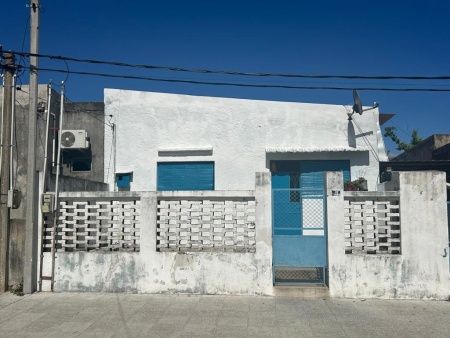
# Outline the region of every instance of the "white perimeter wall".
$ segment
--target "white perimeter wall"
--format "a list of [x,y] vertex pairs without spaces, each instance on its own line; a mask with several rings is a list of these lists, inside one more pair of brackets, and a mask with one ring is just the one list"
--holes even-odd
[[[369,189],[375,189],[378,171],[378,164],[372,152],[351,150],[369,149],[365,141],[370,142],[380,160],[387,160],[378,122],[378,109],[370,110],[361,115],[354,115],[354,120],[366,136],[361,136],[357,126],[348,122],[347,113],[352,110],[350,106],[263,101],[210,97],[105,89],[105,114],[114,116],[111,121],[115,124],[117,138],[114,146],[112,129],[105,126],[105,181],[114,187],[114,172],[124,172],[133,171],[132,191],[156,191],[156,162],[161,161],[215,161],[215,190],[253,190],[255,172],[269,172],[269,160],[281,159],[300,160],[327,160],[350,159],[353,179],[363,176],[369,181]],[[212,147],[212,156],[158,156],[158,149],[171,149],[184,148],[190,149]],[[274,152],[266,154],[266,148],[275,148]],[[284,153],[288,148],[296,152]]]
[[[136,293],[164,293],[169,292],[207,294],[257,294],[270,295],[272,291],[272,268],[270,174],[257,172],[254,196],[257,203],[255,224],[256,238],[256,251],[251,253],[229,252],[156,252],[157,233],[156,226],[157,192],[141,192],[140,239],[140,252],[57,252],[55,262],[55,291],[131,292]],[[51,276],[51,252],[45,252],[43,275]],[[228,192],[213,192],[214,196],[225,199],[230,197]],[[43,291],[50,291],[50,282],[46,280],[43,283]]]
[[343,196],[332,196],[332,190],[342,190],[342,175],[338,173],[327,173],[328,256],[329,270],[329,288],[331,297],[364,298],[370,298],[449,299],[449,257],[444,255],[446,249],[448,253],[448,239],[445,173],[433,171],[427,172],[405,172],[393,173],[392,183],[388,185],[388,190],[400,190],[401,255],[377,254],[345,254],[344,221],[344,201]]

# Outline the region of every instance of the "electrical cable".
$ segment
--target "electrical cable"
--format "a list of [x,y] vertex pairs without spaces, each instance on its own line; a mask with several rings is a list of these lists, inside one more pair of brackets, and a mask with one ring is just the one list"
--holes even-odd
[[70,74],[70,70],[68,64],[65,60],[61,60],[64,61],[66,67],[66,71],[65,72],[63,72],[67,74],[65,80],[61,81],[61,84],[54,83],[54,85],[61,88],[64,85],[62,84],[66,84],[66,82],[68,79]]
[[[106,122],[105,122],[100,119],[94,114],[90,111],[89,110],[85,110],[83,111],[89,114],[95,119],[107,126],[111,128],[114,127]],[[82,112],[79,108],[75,106],[75,111],[78,113],[82,113]],[[72,103],[76,104],[77,103],[71,100],[66,96],[67,101],[71,102]],[[101,114],[104,116],[107,116],[103,114]]]
[[363,137],[364,141],[371,149],[371,151],[374,156],[374,158],[378,161],[376,162],[380,162],[378,155],[368,139],[362,130],[354,119],[352,119],[352,121],[356,126],[358,130]]
[[[30,14],[28,14],[25,26],[24,31],[21,48],[21,52],[23,53],[24,49],[25,41],[29,26],[30,18]],[[23,71],[20,73],[19,71],[18,77],[22,76],[24,74],[26,65],[25,57],[24,55],[20,55],[19,67],[23,62]],[[21,79],[20,82],[22,83]]]
[[[72,74],[97,76],[104,77],[141,80],[161,82],[183,83],[222,86],[235,86],[242,87],[265,88],[299,89],[316,90],[351,90],[355,88],[343,87],[319,86],[302,86],[280,85],[254,84],[249,84],[226,82],[219,82],[197,81],[193,80],[171,79],[126,75],[78,71],[71,71]],[[363,91],[391,91],[414,92],[450,92],[450,89],[426,88],[394,88],[372,87],[359,87],[358,90]],[[38,68],[37,71],[45,71],[66,73],[67,70],[47,68]]]
[[62,56],[53,55],[18,52],[13,51],[12,53],[28,57],[38,57],[76,62],[85,63],[110,65],[114,66],[162,70],[182,72],[189,72],[209,74],[218,74],[233,75],[248,76],[271,77],[307,78],[328,78],[351,79],[370,79],[385,80],[396,79],[419,80],[450,80],[450,75],[438,76],[393,76],[389,75],[377,76],[347,75],[311,75],[297,74],[275,73],[247,72],[201,69],[194,69],[166,66],[135,64],[120,62],[105,61],[89,59],[84,59]]
[[402,132],[406,135],[410,137],[412,137],[412,133],[410,133],[406,131],[400,127],[395,123],[391,121],[389,122],[391,123]]

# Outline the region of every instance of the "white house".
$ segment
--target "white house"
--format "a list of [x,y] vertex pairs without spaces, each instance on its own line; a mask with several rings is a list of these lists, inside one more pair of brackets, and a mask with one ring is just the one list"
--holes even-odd
[[57,219],[45,218],[43,226],[47,241],[43,243],[43,274],[52,278],[42,280],[43,290],[162,293],[171,292],[213,294],[252,294],[277,295],[285,285],[313,284],[321,287],[308,289],[332,297],[448,299],[449,285],[447,213],[445,172],[392,173],[392,180],[385,184],[386,191],[343,192],[344,181],[367,178],[369,190],[375,190],[378,179],[378,161],[387,160],[381,135],[378,108],[369,109],[348,119],[353,107],[346,106],[262,101],[105,89],[105,113],[112,118],[105,128],[105,173],[111,192],[67,192],[59,194]]
[[[378,108],[369,109],[361,115],[356,114],[349,118],[353,108],[349,106],[251,100],[105,89],[105,114],[113,117],[114,128],[105,127],[105,162],[106,181],[112,190],[149,191],[250,191],[255,189],[255,173],[268,173],[272,176],[269,200],[272,205],[271,239],[268,244],[273,248],[274,282],[290,282],[308,279],[312,270],[312,279],[325,283],[327,262],[324,177],[325,171],[342,171],[345,180],[363,177],[368,181],[369,188],[375,189],[378,178],[378,161],[387,159],[380,130]],[[158,241],[158,250],[188,251],[192,249],[221,251],[226,249],[255,251],[256,239],[238,235],[236,226],[253,222],[255,217],[226,207],[209,216],[210,206],[221,207],[204,200],[198,211],[175,204],[159,205],[159,210],[167,210],[167,215],[159,214],[158,221],[162,227],[180,223],[182,239],[161,232]],[[218,226],[213,233],[208,230],[214,225]],[[181,230],[194,229],[192,234]],[[240,244],[233,239],[240,238]],[[197,232],[206,236],[197,236]]]
[[[112,190],[117,187],[115,173],[130,175],[131,182],[128,188],[132,191],[177,190],[189,190],[189,183],[173,182],[166,188],[161,180],[176,180],[177,168],[169,168],[163,163],[172,162],[201,165],[191,168],[197,173],[190,173],[201,189],[228,190],[253,190],[255,172],[269,172],[275,169],[277,161],[285,160],[296,161],[324,161],[315,163],[318,170],[340,169],[349,171],[352,179],[363,177],[367,178],[369,191],[375,189],[379,170],[377,162],[387,160],[386,153],[380,129],[378,108],[366,111],[361,115],[355,114],[352,121],[348,121],[348,113],[352,111],[351,106],[222,98],[109,89],[105,89],[105,114],[113,116],[114,130],[105,126],[105,181],[109,183]],[[195,183],[191,182],[192,188],[196,189]],[[332,161],[338,161],[333,167]]]

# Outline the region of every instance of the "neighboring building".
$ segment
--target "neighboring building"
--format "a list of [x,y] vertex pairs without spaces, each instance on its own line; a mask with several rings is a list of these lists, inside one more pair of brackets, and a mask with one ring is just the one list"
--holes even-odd
[[[75,147],[63,149],[59,184],[59,191],[107,190],[107,185],[103,183],[104,126],[105,120],[102,102],[82,103],[75,102],[71,103],[65,102],[66,111],[63,120],[63,130],[85,130],[90,140],[88,147],[84,149]],[[29,86],[21,86],[16,88],[15,120],[15,143],[12,149],[13,153],[13,188],[19,191],[21,196],[21,202],[19,208],[11,209],[10,220],[9,285],[20,283],[23,278],[25,238],[25,229],[27,190],[28,134],[28,121],[31,114],[29,110]],[[36,147],[36,173],[40,179],[36,183],[39,187],[39,192],[48,191],[54,191],[56,178],[56,171],[60,107],[60,97],[59,93],[45,85],[39,85],[38,90],[37,130]],[[47,148],[47,173],[44,187],[43,175],[45,156],[45,145],[47,121],[50,118]],[[79,171],[74,170],[74,164],[79,157],[89,164],[89,170]],[[51,98],[51,105],[49,110],[48,103],[49,93]],[[0,91],[0,110],[3,100]],[[40,198],[34,202],[38,205]],[[41,223],[41,216],[38,221]]]
[[[424,140],[414,147],[400,154],[389,161],[380,161],[380,172],[381,182],[389,179],[389,172],[394,171],[419,171],[434,170],[446,172],[447,182],[450,182],[450,134],[434,134]],[[449,195],[449,202],[450,200],[450,193]]]
[[412,148],[400,154],[393,159],[395,161],[421,161],[444,160],[450,160],[450,150],[449,146],[450,142],[450,134],[434,134],[424,140]]
[[63,128],[66,130],[82,130],[86,131],[89,146],[85,149],[65,149],[62,151],[63,175],[99,182],[103,182],[104,178],[104,136],[105,126],[109,126],[105,119],[104,106],[104,102],[66,102],[64,111]]

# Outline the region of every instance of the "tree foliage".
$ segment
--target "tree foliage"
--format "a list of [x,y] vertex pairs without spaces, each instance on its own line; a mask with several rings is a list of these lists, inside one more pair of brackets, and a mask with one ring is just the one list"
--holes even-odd
[[405,151],[410,149],[417,145],[418,144],[424,140],[419,136],[418,135],[418,129],[414,129],[411,134],[411,139],[409,143],[406,143],[400,140],[400,139],[396,134],[396,127],[390,126],[392,127],[387,127],[385,128],[384,137],[386,137],[390,138],[393,142],[397,144],[397,150],[401,151]]

